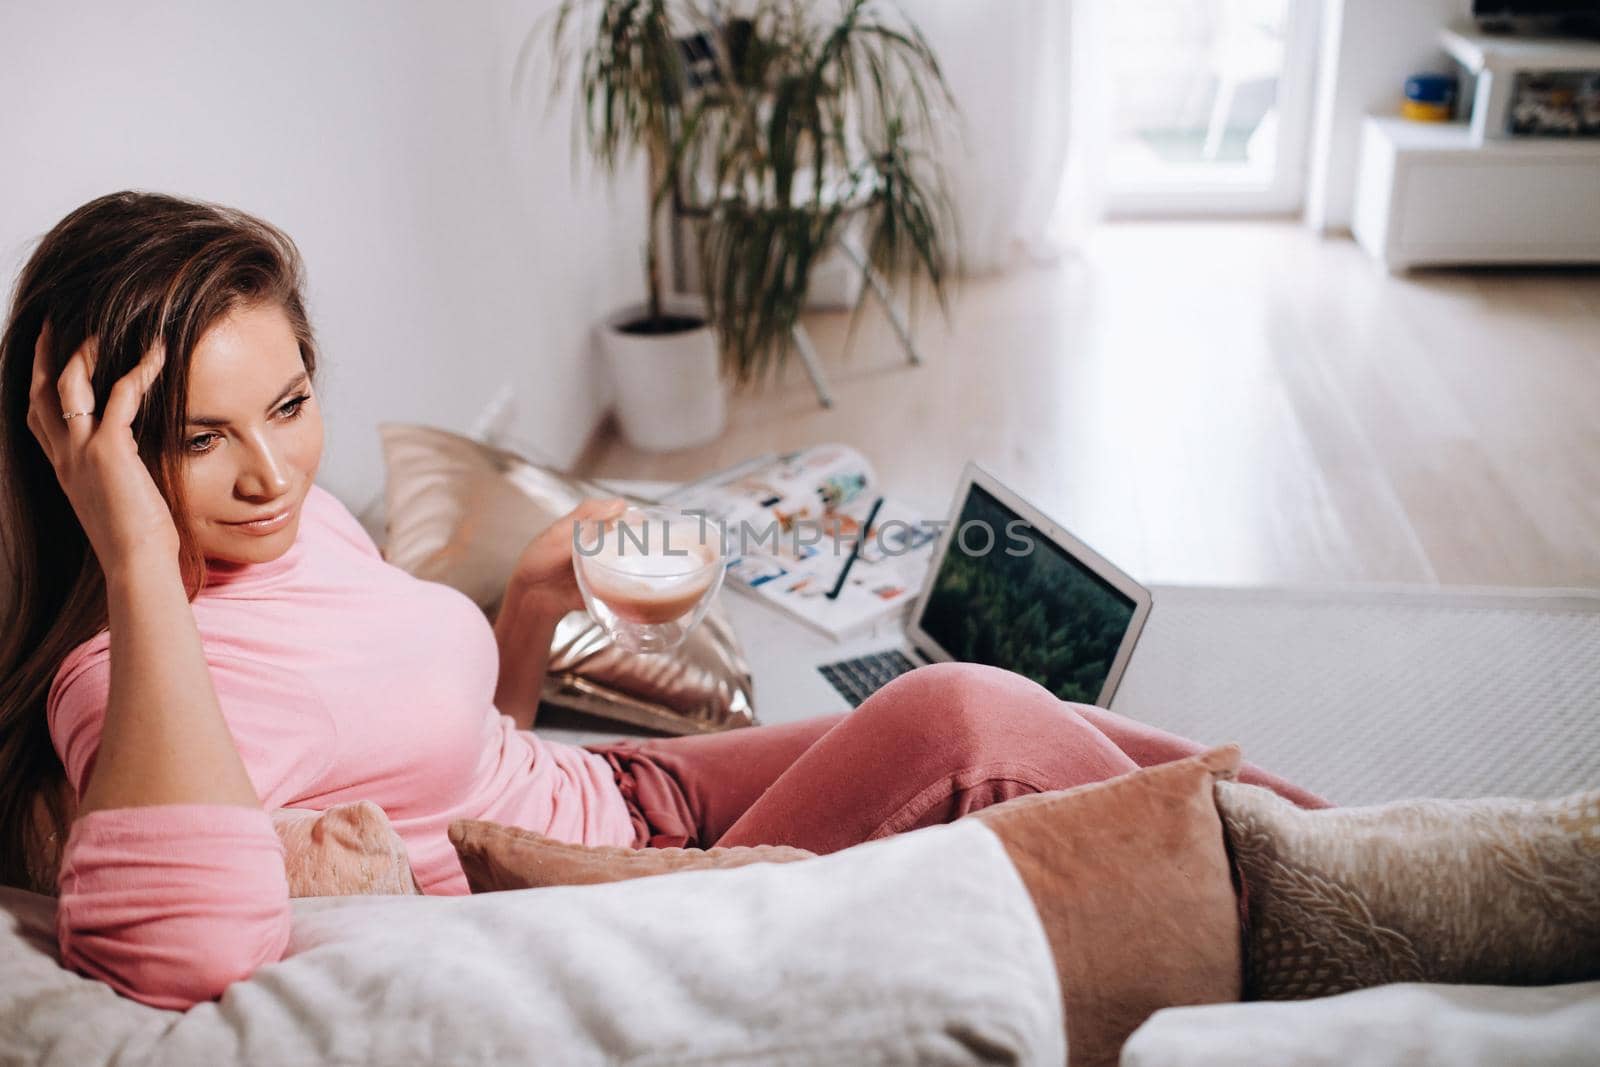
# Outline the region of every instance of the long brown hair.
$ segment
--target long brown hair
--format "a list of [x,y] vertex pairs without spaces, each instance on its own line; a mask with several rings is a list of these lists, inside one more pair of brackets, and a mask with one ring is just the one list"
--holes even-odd
[[35,345],[46,322],[52,385],[72,353],[90,336],[99,339],[93,382],[96,411],[103,409],[111,388],[159,339],[168,357],[131,427],[141,455],[173,514],[180,538],[180,566],[191,599],[204,583],[205,565],[188,527],[180,481],[189,360],[204,331],[236,307],[267,303],[282,307],[294,331],[307,372],[315,375],[316,353],[302,295],[303,273],[298,251],[287,235],[259,219],[232,209],[149,193],[119,192],[96,199],[69,214],[43,238],[19,276],[0,347],[0,533],[11,590],[0,647],[0,883],[54,894],[57,858],[68,831],[73,798],[48,731],[45,698],[67,653],[108,626],[104,574],[53,469],[26,422]]

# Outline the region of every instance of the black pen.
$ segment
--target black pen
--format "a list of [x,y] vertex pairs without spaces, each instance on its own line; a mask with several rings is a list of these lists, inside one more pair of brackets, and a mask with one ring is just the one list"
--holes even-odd
[[831,600],[837,599],[843,588],[850,569],[859,555],[862,543],[866,539],[884,499],[881,495],[875,501],[870,510],[858,536],[853,543],[852,550],[841,571],[834,586],[825,596]]

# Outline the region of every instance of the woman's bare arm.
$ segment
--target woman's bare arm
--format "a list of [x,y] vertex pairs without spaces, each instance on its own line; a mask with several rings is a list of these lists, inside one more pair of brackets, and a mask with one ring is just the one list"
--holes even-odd
[[538,598],[526,596],[521,583],[514,583],[508,590],[494,624],[500,660],[500,669],[494,703],[501,713],[511,717],[519,729],[530,729],[536,717],[551,645],[556,628],[564,612],[542,607]]
[[110,639],[110,694],[92,776],[78,808],[79,815],[101,809],[175,803],[212,803],[260,807],[260,802],[219,707],[197,629],[175,557],[125,561],[106,570]]

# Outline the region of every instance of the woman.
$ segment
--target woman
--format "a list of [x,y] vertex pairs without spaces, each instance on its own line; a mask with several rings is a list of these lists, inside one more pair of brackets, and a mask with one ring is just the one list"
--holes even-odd
[[[119,192],[76,209],[45,237],[21,274],[3,339],[4,511],[16,591],[0,661],[0,859],[5,883],[59,891],[58,931],[64,962],[154,1006],[187,1008],[282,955],[290,932],[283,852],[267,811],[371,799],[387,811],[425,893],[468,892],[445,829],[461,816],[522,825],[565,840],[623,846],[788,843],[823,852],[961,815],[1016,794],[1063,788],[1196,752],[1198,746],[1086,706],[1063,704],[1025,678],[969,664],[922,668],[885,687],[853,714],[705,737],[579,747],[544,742],[529,732],[554,622],[581,605],[571,566],[571,520],[616,512],[621,501],[588,501],[527,546],[493,627],[462,594],[390,567],[346,508],[314,483],[324,440],[316,390],[317,354],[302,298],[298,254],[282,232],[237,211],[155,195]],[[1317,799],[1253,771],[1251,775],[1306,804]]]

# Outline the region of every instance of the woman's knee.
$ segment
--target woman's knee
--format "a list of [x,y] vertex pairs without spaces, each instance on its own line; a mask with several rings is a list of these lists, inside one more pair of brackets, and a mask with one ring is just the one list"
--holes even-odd
[[969,663],[940,663],[916,669],[893,680],[864,702],[854,715],[871,717],[859,724],[880,744],[915,758],[931,758],[959,769],[989,768],[1028,777],[1044,788],[1065,788],[1136,769],[1137,764],[1073,706],[1025,676],[997,668]]
[[1057,698],[1032,680],[1010,671],[982,664],[943,662],[922,666],[893,679],[865,701],[853,715],[871,720],[873,730],[892,733],[906,739],[937,738],[956,741],[969,750],[999,732],[1010,734],[1021,723],[1045,716],[1049,723],[1076,718]]

